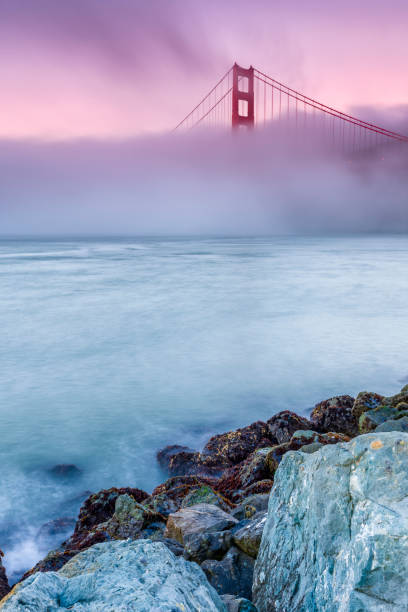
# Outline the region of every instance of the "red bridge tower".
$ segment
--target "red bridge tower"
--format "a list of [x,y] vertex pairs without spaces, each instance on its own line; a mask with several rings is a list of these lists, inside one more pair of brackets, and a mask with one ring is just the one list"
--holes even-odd
[[241,126],[252,128],[255,122],[254,111],[254,70],[252,66],[248,69],[244,69],[235,63],[233,67],[232,111],[232,128],[238,128]]

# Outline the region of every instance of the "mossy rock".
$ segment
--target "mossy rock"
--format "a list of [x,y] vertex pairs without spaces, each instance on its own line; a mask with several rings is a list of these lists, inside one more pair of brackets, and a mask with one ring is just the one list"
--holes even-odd
[[376,393],[364,391],[359,393],[353,405],[352,410],[352,414],[357,421],[359,421],[361,415],[365,412],[376,409],[378,407],[384,404],[385,397]]
[[194,490],[187,494],[182,501],[181,507],[185,508],[205,503],[206,504],[212,504],[217,506],[221,508],[225,511],[228,511],[230,509],[228,505],[220,494],[215,492],[210,486],[205,485],[200,488]]
[[384,405],[369,411],[362,413],[359,419],[359,430],[361,434],[367,433],[374,430],[383,423],[389,420],[398,419],[408,415],[408,411],[400,410],[395,406],[388,405]]

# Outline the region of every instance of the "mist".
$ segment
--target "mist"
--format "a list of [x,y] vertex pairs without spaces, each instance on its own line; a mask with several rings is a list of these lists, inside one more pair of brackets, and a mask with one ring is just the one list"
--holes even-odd
[[335,151],[316,134],[297,133],[283,125],[249,133],[204,132],[178,133],[117,141],[81,141],[60,143],[20,142],[3,141],[0,145],[0,234],[5,235],[123,235],[200,234],[229,235],[314,233],[403,232],[408,230],[408,146],[391,143],[374,152],[358,153]]

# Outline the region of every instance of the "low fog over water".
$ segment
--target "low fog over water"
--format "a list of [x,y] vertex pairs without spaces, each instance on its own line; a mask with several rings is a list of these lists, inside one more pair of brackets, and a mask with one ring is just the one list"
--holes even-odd
[[[7,234],[207,234],[268,234],[326,232],[404,231],[408,229],[408,145],[391,142],[376,151],[356,152],[338,150],[312,132],[296,133],[287,125],[246,134],[190,132],[116,142],[83,141],[72,143],[0,143],[0,234]],[[377,114],[374,119],[385,119]]]

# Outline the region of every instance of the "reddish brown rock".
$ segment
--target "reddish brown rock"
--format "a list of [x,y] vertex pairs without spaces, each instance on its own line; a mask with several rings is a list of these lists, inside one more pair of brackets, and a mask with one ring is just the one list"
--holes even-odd
[[300,430],[309,430],[314,428],[309,420],[296,414],[296,413],[287,410],[278,413],[272,417],[267,421],[270,437],[274,444],[282,444],[286,442],[289,442],[294,432]]
[[200,463],[200,455],[198,451],[194,451],[185,446],[175,445],[171,445],[164,448],[157,453],[157,458],[160,466],[173,476],[191,475],[198,474],[203,471],[202,466]]
[[246,490],[260,481],[273,478],[273,473],[271,473],[266,460],[271,447],[258,449],[248,457],[241,463],[226,470],[215,486],[224,495],[235,503],[246,496]]
[[246,427],[214,436],[208,441],[201,454],[201,460],[204,465],[208,466],[227,467],[237,464],[245,459],[253,452],[257,449],[271,445],[271,438],[267,424],[261,421],[258,421]]
[[265,423],[258,421],[246,427],[213,436],[208,442],[201,453],[179,445],[168,446],[158,452],[157,457],[162,468],[167,470],[172,475],[193,475],[208,478],[220,477],[226,469],[243,461],[255,450],[270,445],[276,441],[270,436],[269,429]]
[[348,395],[342,395],[325,400],[317,404],[311,414],[311,420],[313,425],[311,429],[316,429],[321,432],[333,432],[342,433],[352,437],[358,434],[358,422],[352,411],[355,399]]
[[139,489],[126,487],[117,489],[114,487],[106,490],[102,490],[97,493],[91,495],[81,506],[77,522],[75,528],[74,535],[91,530],[95,526],[106,521],[112,517],[115,509],[115,505],[117,497],[124,494],[128,494],[138,502],[142,502],[149,497],[147,493]]

